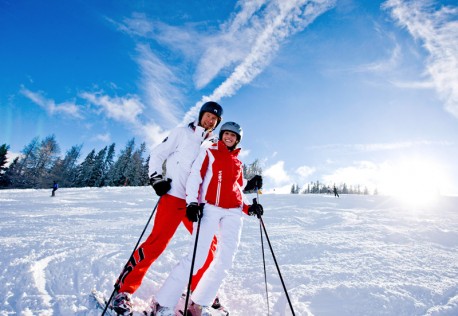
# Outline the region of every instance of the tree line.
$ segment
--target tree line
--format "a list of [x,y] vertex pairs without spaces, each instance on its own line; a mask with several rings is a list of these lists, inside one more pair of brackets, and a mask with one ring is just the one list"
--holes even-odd
[[[141,143],[137,149],[134,138],[128,141],[117,157],[114,143],[99,150],[92,149],[84,159],[80,160],[82,145],[73,145],[62,157],[60,148],[54,135],[50,135],[41,140],[37,136],[27,145],[23,149],[20,156],[17,157],[8,165],[7,156],[10,145],[4,144],[0,146],[0,189],[51,188],[55,180],[61,187],[92,187],[115,186],[140,186],[149,185],[148,169],[150,156],[146,152],[146,143]],[[242,166],[244,174],[249,180],[253,175],[263,173],[258,160],[256,160],[251,164]]]
[[[331,194],[333,191],[334,185],[332,186],[321,183],[319,181],[313,182],[313,181],[305,185],[301,189],[298,184],[293,184],[290,193],[293,194]],[[357,194],[370,195],[369,190],[366,186],[356,185],[348,185],[345,183],[336,186],[338,192],[342,194]],[[378,192],[376,188],[373,193],[373,194],[377,196]]]

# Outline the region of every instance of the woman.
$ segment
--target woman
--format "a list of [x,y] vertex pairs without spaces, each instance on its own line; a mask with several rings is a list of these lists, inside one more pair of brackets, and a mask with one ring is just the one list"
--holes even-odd
[[[203,276],[199,283],[191,294],[193,315],[211,315],[211,305],[222,282],[231,267],[239,243],[242,226],[242,212],[251,215],[262,215],[263,209],[261,205],[256,203],[250,206],[244,203],[242,189],[244,185],[242,170],[242,164],[238,157],[241,149],[236,147],[241,141],[243,134],[242,128],[236,122],[228,122],[222,125],[219,135],[219,141],[208,148],[202,148],[197,158],[194,162],[186,186],[186,196],[187,207],[186,214],[189,220],[196,222],[201,216],[201,224],[195,259],[194,271],[198,270],[204,263],[214,235],[218,235],[218,252],[212,264]],[[157,294],[156,316],[171,316],[175,315],[174,309],[188,280],[194,247],[191,247],[189,254],[183,258],[171,273]]]

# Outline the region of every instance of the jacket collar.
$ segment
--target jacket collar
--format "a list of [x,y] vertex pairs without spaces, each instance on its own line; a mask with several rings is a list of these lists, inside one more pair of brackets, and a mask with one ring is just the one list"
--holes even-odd
[[235,148],[235,149],[231,151],[224,143],[222,140],[219,140],[218,143],[218,148],[221,150],[225,150],[231,155],[238,156],[238,155],[240,152],[241,148]]

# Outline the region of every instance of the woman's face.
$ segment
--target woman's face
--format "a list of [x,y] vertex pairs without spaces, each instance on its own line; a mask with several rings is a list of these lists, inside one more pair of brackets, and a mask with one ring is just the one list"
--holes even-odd
[[232,147],[236,145],[237,139],[237,135],[234,133],[230,131],[224,131],[222,136],[222,140],[227,147]]

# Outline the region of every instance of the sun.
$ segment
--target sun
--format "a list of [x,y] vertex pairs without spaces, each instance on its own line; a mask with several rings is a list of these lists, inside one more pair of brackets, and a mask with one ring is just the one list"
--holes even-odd
[[386,193],[397,197],[404,203],[411,205],[419,205],[432,204],[440,194],[440,187],[445,183],[445,178],[443,169],[439,164],[420,157],[401,160],[396,163],[389,166],[385,171],[383,178],[383,186]]

